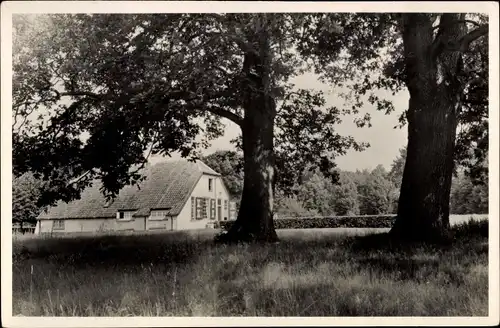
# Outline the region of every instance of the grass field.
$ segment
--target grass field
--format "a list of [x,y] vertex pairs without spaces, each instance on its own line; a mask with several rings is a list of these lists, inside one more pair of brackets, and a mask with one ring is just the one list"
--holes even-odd
[[215,231],[121,235],[15,239],[13,243],[13,314],[28,316],[484,316],[488,315],[488,253],[487,220],[454,224],[456,238],[452,245],[441,248],[418,245],[411,247],[398,247],[387,242],[384,232],[375,234],[370,230],[317,229],[303,230],[279,230],[280,243],[269,245],[215,245],[211,242]]

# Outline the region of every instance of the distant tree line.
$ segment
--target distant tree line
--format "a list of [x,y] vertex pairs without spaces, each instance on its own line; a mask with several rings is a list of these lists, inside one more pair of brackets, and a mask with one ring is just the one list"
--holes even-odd
[[[306,171],[302,174],[301,181],[295,184],[293,197],[285,196],[280,190],[276,191],[276,212],[280,217],[347,215],[364,215],[393,214],[397,213],[397,207],[406,154],[406,147],[403,147],[388,172],[383,165],[377,165],[373,170],[339,171],[338,183],[334,183],[318,170]],[[458,168],[453,178],[450,206],[450,213],[455,214],[483,214],[488,212],[488,184],[484,181],[480,185],[465,174],[463,168]],[[203,158],[207,164],[223,175],[223,179],[233,198],[237,200],[241,197],[243,182],[243,177],[241,169],[241,156],[232,151],[218,151]]]
[[[339,171],[339,178],[337,183],[326,177],[319,170],[305,171],[301,177],[301,181],[294,185],[294,196],[286,196],[280,190],[276,190],[276,213],[281,217],[297,217],[343,215],[365,215],[392,214],[396,213],[404,163],[406,159],[406,148],[402,148],[399,155],[393,162],[388,172],[382,165],[376,166],[373,170]],[[488,213],[488,184],[486,179],[479,183],[468,176],[462,168],[458,168],[452,182],[450,209],[451,214],[483,214]],[[45,184],[29,172],[13,179],[12,198],[13,222],[18,223],[35,223],[37,217],[43,209],[40,204],[40,197]],[[203,158],[204,162],[216,171],[222,174],[225,185],[238,207],[243,187],[242,156],[234,151],[217,151]]]
[[12,209],[13,223],[17,223],[21,225],[21,227],[25,224],[32,224],[36,223],[36,219],[43,208],[39,205],[39,201],[43,188],[43,183],[30,172],[28,172],[18,177],[14,177],[12,183]]

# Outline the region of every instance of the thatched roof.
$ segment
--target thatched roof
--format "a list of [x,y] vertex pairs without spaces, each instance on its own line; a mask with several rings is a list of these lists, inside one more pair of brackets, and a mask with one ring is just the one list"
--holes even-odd
[[156,164],[146,168],[143,172],[147,178],[137,186],[127,186],[123,188],[113,202],[107,206],[105,199],[100,190],[101,183],[96,181],[88,188],[83,191],[80,199],[67,203],[61,201],[40,215],[38,219],[74,219],[115,218],[118,210],[135,210],[134,216],[149,216],[151,209],[168,209],[170,215],[174,216],[179,214],[195,186],[203,174],[221,176],[201,161],[191,162],[184,160],[173,160]]

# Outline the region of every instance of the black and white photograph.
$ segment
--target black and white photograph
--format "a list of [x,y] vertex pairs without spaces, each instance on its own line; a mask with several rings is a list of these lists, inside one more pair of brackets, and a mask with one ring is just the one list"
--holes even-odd
[[303,325],[497,325],[499,321],[498,100],[498,2],[358,2],[86,1],[7,1],[2,4],[2,190],[2,320],[4,327]]

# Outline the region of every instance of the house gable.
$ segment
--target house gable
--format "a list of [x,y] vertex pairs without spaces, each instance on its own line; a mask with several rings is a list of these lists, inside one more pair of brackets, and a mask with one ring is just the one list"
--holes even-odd
[[[208,174],[203,174],[189,194],[183,207],[176,219],[176,224],[178,229],[204,229],[208,223],[220,220],[229,219],[229,203],[230,199],[229,194],[223,183],[221,176],[215,176]],[[208,184],[209,179],[213,179],[214,188],[210,191],[208,187],[209,183]],[[228,207],[225,211],[224,206],[227,201]],[[200,213],[206,213],[206,215],[200,215]],[[195,200],[201,200],[201,203]],[[220,207],[218,203],[220,199]]]

